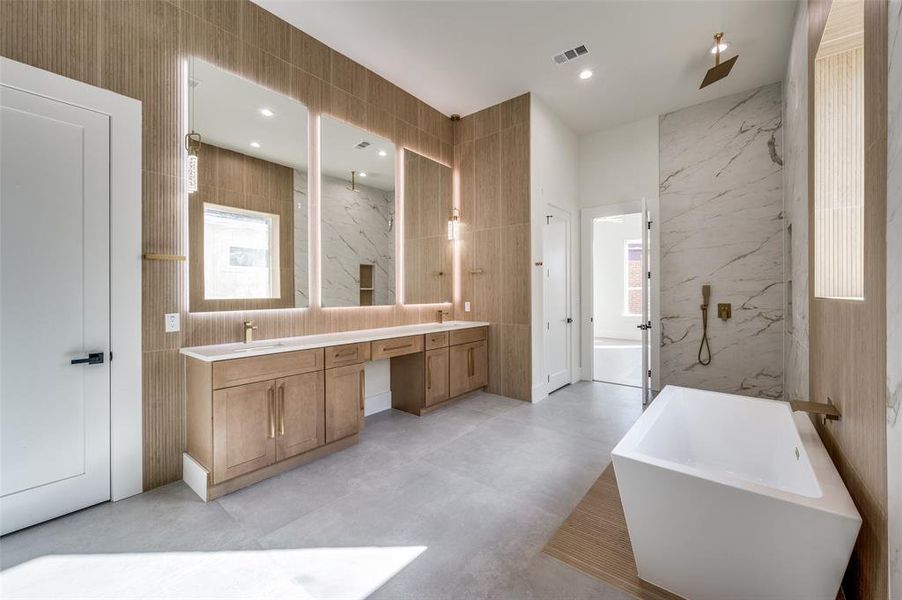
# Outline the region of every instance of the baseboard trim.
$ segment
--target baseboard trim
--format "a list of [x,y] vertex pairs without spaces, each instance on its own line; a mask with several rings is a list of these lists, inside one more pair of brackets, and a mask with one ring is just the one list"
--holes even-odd
[[364,415],[368,416],[391,409],[392,405],[391,401],[392,397],[391,390],[379,393],[370,396],[366,396],[364,403],[365,410]]

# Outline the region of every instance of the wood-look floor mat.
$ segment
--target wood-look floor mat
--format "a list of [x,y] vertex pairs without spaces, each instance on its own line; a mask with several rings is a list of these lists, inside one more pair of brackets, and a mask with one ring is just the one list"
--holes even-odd
[[589,575],[616,587],[642,600],[679,600],[680,597],[641,580],[638,576],[612,463],[610,463],[544,549],[545,553]]

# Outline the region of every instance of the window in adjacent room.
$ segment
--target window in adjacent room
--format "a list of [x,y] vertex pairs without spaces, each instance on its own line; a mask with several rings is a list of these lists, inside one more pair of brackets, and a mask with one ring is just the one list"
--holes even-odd
[[213,204],[204,203],[204,294],[206,299],[260,299],[280,297],[279,242],[279,215]]
[[627,240],[624,245],[624,253],[625,261],[624,266],[625,280],[624,315],[631,316],[641,316],[642,310],[642,240]]

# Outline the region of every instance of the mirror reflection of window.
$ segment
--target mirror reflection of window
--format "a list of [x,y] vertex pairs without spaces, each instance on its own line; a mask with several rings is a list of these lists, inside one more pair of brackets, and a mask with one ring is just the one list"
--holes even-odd
[[189,194],[190,302],[191,311],[308,307],[308,253],[307,184],[308,110],[302,103],[256,84],[237,75],[197,59],[188,60],[188,131],[194,133],[193,149],[197,162],[197,190]]
[[321,122],[321,233],[322,303],[324,307],[390,305],[395,303],[395,146],[389,140],[331,117],[323,116]]
[[210,204],[204,206],[204,256],[205,298],[210,299],[249,298],[277,298],[280,293],[279,244],[279,215]]

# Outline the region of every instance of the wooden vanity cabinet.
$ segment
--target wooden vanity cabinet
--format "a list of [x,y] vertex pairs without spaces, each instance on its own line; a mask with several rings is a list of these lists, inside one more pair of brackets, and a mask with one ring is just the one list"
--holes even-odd
[[485,340],[475,342],[451,346],[449,354],[449,378],[450,396],[454,397],[485,386],[488,382],[487,371],[487,345]]
[[425,406],[429,407],[449,399],[449,349],[445,347],[426,352],[426,362],[425,366],[426,372]]
[[262,381],[213,391],[212,421],[213,461],[213,482],[217,483],[262,468],[276,461],[274,400],[276,381]]
[[280,379],[276,383],[276,461],[283,460],[326,444],[325,431],[324,373],[320,371]]
[[325,370],[325,435],[326,443],[330,443],[357,433],[361,430],[363,421],[363,413],[365,393],[365,378],[364,363]]

